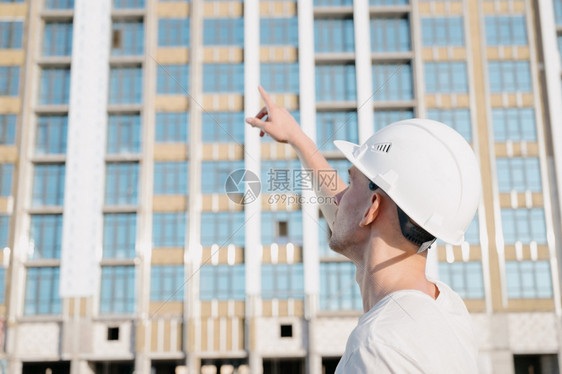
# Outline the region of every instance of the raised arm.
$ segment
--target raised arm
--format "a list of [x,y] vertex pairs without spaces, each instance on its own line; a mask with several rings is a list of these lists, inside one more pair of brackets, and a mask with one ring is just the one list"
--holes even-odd
[[[247,118],[246,122],[252,126],[261,129],[260,137],[267,134],[277,141],[283,143],[288,143],[294,148],[301,162],[305,168],[314,170],[316,177],[320,171],[333,170],[314,143],[304,132],[296,121],[285,108],[276,105],[265,90],[260,85],[259,90],[260,94],[265,103],[265,107],[261,109],[255,118]],[[314,189],[319,197],[328,198],[332,198],[339,192],[347,187],[344,181],[337,174],[336,179],[335,189],[333,184],[320,183],[314,178]],[[323,214],[331,229],[334,218],[335,208],[334,199],[323,199],[325,203],[320,205]]]

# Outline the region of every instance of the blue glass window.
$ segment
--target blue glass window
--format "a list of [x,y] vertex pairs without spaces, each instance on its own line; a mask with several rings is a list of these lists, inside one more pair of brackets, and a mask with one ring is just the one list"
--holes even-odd
[[377,18],[371,19],[371,52],[405,52],[411,50],[410,31],[410,25],[408,17],[402,18],[391,17],[387,18]]
[[219,265],[213,266],[207,265],[200,268],[200,298],[202,301],[221,300],[245,300],[245,269],[244,265]]
[[108,123],[107,150],[107,154],[132,153],[140,153],[140,127],[141,127],[139,114],[131,114],[129,115],[110,115]]
[[204,246],[210,246],[214,244],[224,247],[229,244],[233,244],[237,246],[243,247],[245,243],[245,219],[244,212],[203,212],[201,215],[201,244]]
[[354,143],[358,143],[358,125],[357,112],[354,111],[350,112],[317,112],[317,143],[320,150],[334,150],[336,149],[333,143],[334,140],[346,140]]
[[[336,172],[343,180],[347,182],[349,180],[348,173],[349,168],[353,165],[346,159],[335,159],[329,161],[329,164]],[[337,190],[341,188],[338,186],[335,186],[336,191]]]
[[39,104],[44,105],[64,105],[69,103],[70,85],[70,68],[47,68],[42,70],[39,95]]
[[318,65],[316,68],[316,89],[317,101],[356,101],[356,88],[355,65]]
[[135,266],[102,266],[101,283],[100,308],[100,314],[132,314],[135,310]]
[[151,267],[151,284],[150,301],[182,301],[184,298],[184,265],[156,265]]
[[118,67],[110,69],[110,80],[109,103],[112,104],[140,104],[142,99],[142,69],[139,67]]
[[260,69],[260,75],[261,83],[266,90],[271,93],[299,93],[299,67],[297,63],[262,63]]
[[486,32],[486,41],[489,46],[504,45],[527,45],[527,37],[525,20],[525,16],[485,16]]
[[103,257],[106,258],[135,258],[136,228],[136,213],[117,213],[115,214],[104,214],[104,234]]
[[0,96],[17,96],[19,89],[19,84],[20,66],[0,66]]
[[263,211],[261,217],[261,238],[262,244],[267,245],[274,243],[281,244],[291,243],[298,246],[302,245],[303,236],[302,219],[302,213],[299,209],[295,211]]
[[562,24],[562,0],[553,0],[554,9],[555,21],[557,26],[561,26]]
[[203,93],[243,93],[244,89],[244,64],[203,64]]
[[[299,189],[299,181],[303,181],[299,176],[299,172],[302,176],[301,169],[302,171],[301,163],[296,160],[285,159],[283,160],[280,159],[276,160],[263,160],[261,163],[261,189],[262,193],[273,193],[278,196],[282,194],[294,192],[298,193],[302,191],[302,187]],[[279,204],[285,204],[286,202],[279,200]]]
[[22,49],[23,21],[4,21],[0,23],[0,49]]
[[153,214],[153,246],[158,248],[163,247],[185,247],[186,218],[186,212],[179,212],[153,213]]
[[211,143],[222,142],[234,142],[240,144],[244,142],[244,133],[245,125],[243,112],[203,112],[202,133],[203,142]]
[[262,291],[262,299],[300,299],[304,298],[304,284],[303,263],[297,263],[295,264],[263,264],[261,273]]
[[36,164],[34,170],[33,194],[32,201],[32,206],[36,207],[45,206],[62,206],[63,204],[65,185],[65,164]]
[[235,161],[203,161],[201,169],[202,174],[201,181],[202,194],[221,193],[225,193],[225,184],[229,175],[236,170],[244,168],[244,160],[237,160]]
[[375,126],[375,131],[377,131],[389,124],[406,119],[410,119],[414,117],[414,113],[413,110],[375,110],[374,116]]
[[4,214],[0,214],[0,248],[4,248],[9,246],[9,242],[10,222],[10,215]]
[[144,50],[144,23],[141,21],[129,21],[125,22],[113,22],[113,31],[112,48],[111,52],[113,56],[134,55],[142,55]]
[[74,0],[46,0],[45,5],[45,9],[70,9],[74,8]]
[[471,261],[473,262],[456,262],[452,263],[440,262],[438,267],[440,280],[447,284],[464,299],[480,299],[484,298],[484,286],[483,281],[482,266],[481,262]]
[[60,272],[58,267],[29,267],[27,270],[27,277],[25,297],[24,310],[24,315],[56,315],[62,313],[62,304],[59,292],[59,276]]
[[219,18],[215,19],[204,19],[203,28],[203,45],[214,45],[243,46],[244,42],[244,22],[243,18]]
[[351,6],[353,1],[354,0],[314,0],[314,6],[337,6],[335,7],[342,6]]
[[424,65],[426,93],[468,93],[467,75],[466,62],[426,62]]
[[115,9],[136,8],[144,8],[145,6],[145,0],[113,0],[113,4]]
[[545,214],[543,208],[535,208],[527,209],[523,208],[519,209],[515,209],[503,208],[501,212],[504,240],[506,244],[513,244],[518,241],[524,244],[527,244],[534,241],[539,244],[546,244],[546,233]]
[[184,112],[161,112],[156,114],[156,142],[162,143],[173,142],[187,142],[188,138],[188,126],[189,128],[188,119],[189,121],[188,113]]
[[442,122],[448,125],[457,131],[468,141],[472,141],[472,133],[470,115],[470,109],[453,109],[449,110],[443,109],[433,109],[427,111],[427,118]]
[[374,90],[373,101],[388,101],[411,100],[413,99],[413,82],[411,65],[409,64],[376,64],[372,66],[373,76],[373,88]]
[[72,22],[50,22],[45,24],[43,38],[42,52],[43,56],[70,56],[72,52],[73,25]]
[[506,108],[504,109],[492,109],[492,115],[494,131],[494,137],[496,142],[515,141],[536,141],[536,126],[534,109],[530,108]]
[[422,18],[422,42],[425,47],[442,46],[463,46],[465,43],[464,39],[463,18],[461,17],[441,17],[437,18],[433,17]]
[[320,263],[320,289],[319,302],[320,310],[330,311],[345,310],[362,310],[363,306],[359,288],[355,280],[356,270],[355,266],[349,262],[330,262],[326,263]]
[[105,205],[136,205],[138,201],[137,199],[138,191],[138,163],[108,163],[106,167]]
[[158,65],[157,86],[157,94],[176,94],[189,95],[189,65]]
[[506,278],[508,298],[516,299],[517,298],[552,298],[552,282],[550,265],[548,261],[506,261]]
[[523,192],[529,191],[534,192],[540,192],[542,189],[539,159],[536,157],[522,157],[502,158],[498,157],[496,160],[498,179],[499,191],[502,193],[508,193],[512,191]]
[[478,215],[476,215],[471,222],[468,227],[465,233],[464,237],[464,241],[470,244],[476,245],[480,244],[480,235],[479,224]]
[[166,162],[155,162],[154,167],[154,195],[186,195],[188,191],[187,187],[188,181],[188,165],[187,161],[170,161]]
[[12,192],[12,183],[13,171],[14,165],[9,163],[0,163],[0,196],[4,197],[11,196]]
[[289,18],[262,18],[260,21],[260,41],[261,45],[282,46],[297,46],[298,42],[298,21],[296,17]]
[[341,52],[354,52],[354,27],[352,19],[316,19],[314,23],[315,51],[320,53]]
[[30,244],[28,250],[28,257],[30,260],[49,259],[56,259],[60,258],[60,254],[62,242],[62,225],[63,219],[61,214],[50,214],[48,215],[31,215],[30,234]]
[[0,114],[0,145],[14,145],[15,139],[16,124],[17,116],[13,114]]
[[68,117],[65,115],[58,116],[39,116],[37,122],[37,128],[35,152],[37,154],[65,154],[67,145],[67,133]]
[[163,47],[187,47],[190,43],[190,18],[163,18],[158,20],[158,46]]
[[492,93],[511,92],[531,92],[531,84],[530,67],[528,61],[488,61],[490,89]]

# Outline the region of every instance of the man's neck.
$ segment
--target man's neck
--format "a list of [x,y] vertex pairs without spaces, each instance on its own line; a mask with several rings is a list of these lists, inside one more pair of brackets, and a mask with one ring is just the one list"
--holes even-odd
[[354,262],[356,266],[356,279],[361,291],[363,303],[364,312],[368,311],[387,295],[400,290],[417,290],[425,293],[435,299],[438,295],[438,291],[435,285],[427,280],[425,273],[426,257],[409,250],[403,250],[387,246],[385,243],[377,243],[379,245],[375,251],[374,247],[364,251],[361,259]]

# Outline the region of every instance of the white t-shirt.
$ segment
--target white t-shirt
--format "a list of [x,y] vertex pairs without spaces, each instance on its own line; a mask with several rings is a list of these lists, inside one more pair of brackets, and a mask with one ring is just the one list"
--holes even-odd
[[335,374],[384,373],[409,373],[446,374],[477,373],[477,347],[473,334],[471,318],[461,298],[443,282],[435,282],[440,292],[436,300],[421,291],[411,290],[402,290],[389,294],[360,318],[358,324],[349,337],[344,355],[340,361]]

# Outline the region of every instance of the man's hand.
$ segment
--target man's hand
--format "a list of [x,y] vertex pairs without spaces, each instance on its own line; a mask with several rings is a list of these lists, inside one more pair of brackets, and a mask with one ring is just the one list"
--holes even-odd
[[268,93],[259,85],[258,89],[265,105],[254,118],[246,118],[246,122],[252,126],[261,129],[260,136],[267,134],[278,142],[294,145],[296,139],[300,136],[301,138],[304,134],[302,130],[294,118],[285,108],[276,105],[272,100]]

